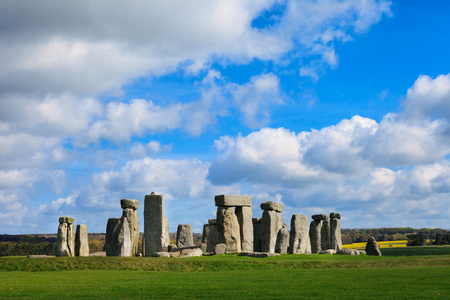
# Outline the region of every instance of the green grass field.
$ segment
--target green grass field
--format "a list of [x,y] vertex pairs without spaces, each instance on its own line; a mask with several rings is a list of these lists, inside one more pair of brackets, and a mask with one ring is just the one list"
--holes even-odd
[[29,259],[21,257],[0,257],[0,298],[102,298],[115,299],[138,298],[240,298],[309,298],[313,297],[346,299],[375,298],[441,299],[450,298],[450,255],[405,257],[397,256],[387,257],[319,255],[284,255],[280,257],[260,258],[241,257],[234,255],[217,256],[179,259],[161,258],[134,258],[100,257],[51,258]]

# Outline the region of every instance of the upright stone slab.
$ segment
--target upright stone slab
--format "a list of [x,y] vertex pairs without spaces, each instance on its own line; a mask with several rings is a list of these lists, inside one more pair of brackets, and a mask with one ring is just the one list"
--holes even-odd
[[169,222],[167,216],[164,215],[163,221],[164,219],[163,226],[163,235],[162,233],[165,243],[164,241],[165,246],[164,248],[168,247],[168,246],[170,243],[170,237],[169,226]]
[[111,218],[108,220],[105,238],[105,246],[104,248],[107,256],[123,256],[127,257],[131,256],[131,238],[130,231],[128,223],[127,218],[121,217],[123,218]]
[[236,215],[239,223],[240,230],[241,246],[241,250],[244,252],[252,252],[254,247],[253,242],[254,242],[253,231],[252,210],[250,206],[237,206],[235,210]]
[[324,218],[322,222],[321,235],[321,246],[322,250],[331,249],[330,237],[331,227],[330,221],[328,218]]
[[167,241],[167,236],[166,229],[167,225],[164,213],[164,202],[163,195],[158,195],[153,193],[145,196],[144,205],[144,226],[145,248],[145,256],[152,256],[153,253],[158,252],[164,251],[165,247],[168,246]]
[[289,239],[290,235],[288,229],[283,227],[283,228],[280,229],[278,233],[276,245],[275,250],[276,253],[282,254],[286,254],[288,253],[289,243]]
[[238,220],[233,208],[229,207],[219,206],[217,209],[217,219],[218,241],[220,243],[224,243],[226,246],[225,252],[229,253],[240,252],[241,250],[240,229]]
[[215,247],[218,243],[217,229],[217,225],[209,224],[205,224],[203,228],[202,241],[202,243],[206,244],[206,252],[214,252],[215,248]]
[[[131,252],[131,256],[135,256],[139,255],[139,248],[138,250],[139,242],[139,219],[138,214],[136,210],[132,208],[124,208],[123,211],[122,217],[126,218],[128,223],[130,234]],[[121,201],[125,200],[129,200],[127,199],[122,199]]]
[[262,217],[261,224],[261,252],[275,253],[275,248],[279,230],[282,228],[283,222],[282,218],[280,213],[274,210],[264,210]]
[[319,220],[316,221],[314,220],[310,223],[309,238],[310,236],[311,248],[311,253],[319,253],[322,251],[321,244],[321,234],[322,222]]
[[370,237],[366,245],[365,251],[367,255],[380,256],[382,256],[382,254],[376,241],[374,237]]
[[253,252],[261,252],[261,236],[262,226],[261,221],[262,223],[262,218],[254,218],[252,219],[253,227],[253,232],[254,240],[253,244],[254,244]]
[[75,241],[74,228],[74,219],[71,217],[60,217],[59,222],[60,224],[58,228],[57,240],[56,255],[59,256],[75,256],[75,246],[74,239]]
[[75,256],[80,256],[82,257],[89,256],[88,232],[87,226],[88,225],[77,225],[76,231],[75,242]]
[[[331,218],[330,225],[330,243],[331,249],[333,249],[337,250],[342,249],[342,240],[341,235],[340,220],[340,216],[339,214],[339,218]],[[330,217],[334,216],[338,213],[332,213],[331,212]]]
[[291,254],[311,254],[311,245],[308,232],[308,218],[306,215],[294,214],[291,219],[290,245],[289,248]]
[[176,242],[177,248],[181,248],[190,247],[194,246],[193,239],[192,230],[192,226],[189,224],[179,224],[177,230]]
[[218,195],[216,196],[215,197],[215,204],[216,206],[229,207],[243,206],[247,206],[251,207],[251,197],[249,196],[235,195]]

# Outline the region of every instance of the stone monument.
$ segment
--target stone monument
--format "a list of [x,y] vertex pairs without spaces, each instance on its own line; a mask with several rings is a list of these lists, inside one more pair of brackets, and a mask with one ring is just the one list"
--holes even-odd
[[74,219],[71,217],[59,217],[59,223],[57,237],[56,256],[67,256],[71,257],[75,255],[74,234]]

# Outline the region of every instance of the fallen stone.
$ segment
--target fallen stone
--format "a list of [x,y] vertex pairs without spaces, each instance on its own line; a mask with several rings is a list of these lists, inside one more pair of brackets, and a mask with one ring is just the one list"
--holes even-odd
[[189,247],[194,246],[193,240],[192,229],[191,225],[189,224],[179,224],[177,230],[176,244],[178,248]]
[[311,253],[319,253],[322,251],[321,244],[321,234],[322,222],[319,220],[315,221],[312,221],[310,224],[309,234],[311,246]]
[[65,223],[72,224],[74,223],[74,219],[75,218],[64,216],[59,218],[59,222],[60,224]]
[[357,250],[353,249],[349,249],[341,248],[343,249],[338,249],[336,252],[336,254],[341,255],[346,255],[359,256],[360,254],[361,253]]
[[327,250],[323,250],[318,254],[336,254],[336,250],[332,249],[325,249]]
[[78,256],[85,257],[89,256],[88,232],[87,226],[88,225],[77,225],[76,231],[75,242],[75,256]]
[[241,247],[241,251],[252,252],[254,247],[253,244],[254,240],[253,233],[252,210],[251,207],[243,206],[239,206],[234,210],[238,220],[240,231]]
[[131,256],[131,244],[130,233],[127,219],[122,217],[123,218],[111,218],[108,220],[105,238],[105,244],[104,249],[107,256],[124,256],[128,257]]
[[185,249],[181,250],[181,252],[179,256],[181,258],[194,257],[198,257],[203,255],[203,253],[201,249],[200,248],[197,248],[193,249]]
[[251,197],[249,196],[235,195],[216,195],[215,198],[215,205],[218,206],[228,207],[243,206],[250,206],[251,208]]
[[217,244],[214,251],[215,255],[218,255],[225,254],[226,250],[226,244],[222,243],[221,244]]
[[139,202],[138,200],[130,199],[121,199],[121,201],[120,201],[122,209],[130,209],[137,210],[139,207]]
[[106,257],[106,252],[94,252],[96,253],[92,253],[88,256],[93,256]]
[[169,252],[165,252],[161,251],[163,252],[156,252],[152,254],[152,257],[171,257]]
[[327,218],[322,221],[321,236],[321,246],[322,250],[330,249],[331,248],[330,237],[330,233],[331,229],[330,224],[330,220]]
[[177,248],[178,247],[174,244],[170,244],[167,246],[168,252],[171,252],[172,250],[176,250]]
[[365,250],[358,250],[361,256],[362,255],[367,255],[367,254]]
[[219,206],[217,209],[217,224],[218,238],[218,242],[226,245],[226,253],[242,252],[241,251],[240,226],[236,215],[233,208],[229,207]]
[[279,231],[278,233],[276,245],[275,250],[276,253],[283,254],[287,254],[288,252],[289,244],[289,240],[290,234],[288,230],[283,226]]
[[279,253],[275,253],[259,252],[242,252],[237,255],[239,256],[243,256],[254,257],[258,258],[271,257],[280,256],[280,254]]
[[374,237],[370,237],[367,242],[366,246],[366,250],[367,255],[378,256],[382,256],[382,254],[376,241]]
[[283,227],[283,220],[280,213],[274,210],[264,210],[262,217],[261,224],[261,252],[275,253],[275,248],[279,230]]
[[281,213],[283,208],[282,204],[273,202],[271,201],[262,202],[260,206],[262,210],[267,210],[276,211],[280,213]]
[[315,214],[317,215],[312,215],[312,219],[315,221],[321,221],[327,219],[328,219],[328,215],[326,214]]
[[176,250],[178,251],[173,251],[169,253],[171,258],[175,258],[180,256],[181,250]]
[[308,230],[308,218],[306,215],[294,214],[291,219],[290,246],[289,244],[290,254],[311,254],[311,245]]
[[28,255],[27,258],[51,258],[54,256],[42,255]]
[[335,250],[342,249],[342,242],[341,233],[340,220],[337,218],[333,218],[330,222],[330,248]]
[[339,213],[334,212],[330,213],[330,219],[341,219],[341,217],[340,213]]

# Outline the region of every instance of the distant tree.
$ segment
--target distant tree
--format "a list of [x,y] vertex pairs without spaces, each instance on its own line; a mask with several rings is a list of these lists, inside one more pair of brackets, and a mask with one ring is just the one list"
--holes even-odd
[[410,234],[407,236],[408,240],[407,246],[425,246],[426,244],[426,237],[424,233],[422,232],[421,232],[414,234]]

